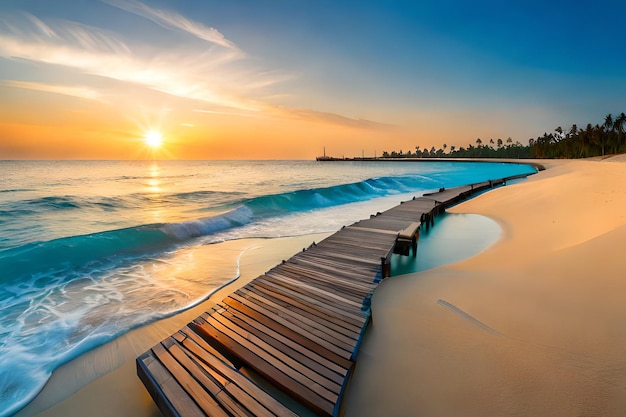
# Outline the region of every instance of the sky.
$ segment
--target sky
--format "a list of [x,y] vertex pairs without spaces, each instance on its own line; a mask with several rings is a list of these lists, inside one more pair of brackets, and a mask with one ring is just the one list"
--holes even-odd
[[[452,0],[429,1],[359,0],[221,0],[1,0],[0,5],[0,159],[311,159],[323,153],[334,156],[379,156],[385,151],[449,146],[466,146],[479,138],[511,138],[522,143],[562,126],[602,123],[606,114],[626,111],[626,47],[625,2],[614,0],[551,1],[547,0],[478,1]],[[143,140],[152,131],[162,136],[162,147],[150,149]]]

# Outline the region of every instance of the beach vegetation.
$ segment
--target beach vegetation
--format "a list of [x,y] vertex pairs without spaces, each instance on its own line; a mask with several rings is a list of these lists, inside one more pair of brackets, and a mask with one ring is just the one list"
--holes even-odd
[[537,158],[583,158],[609,155],[613,154],[626,153],[626,114],[622,111],[618,116],[606,115],[603,122],[597,124],[587,123],[583,129],[574,123],[568,130],[559,125],[551,133],[546,132],[535,138],[531,138],[524,144],[509,137],[504,140],[500,138],[492,138],[485,140],[478,138],[474,141],[475,145],[471,143],[464,147],[448,146],[445,142],[438,150],[434,147],[422,149],[420,145],[415,146],[415,152],[383,151],[382,157],[387,158],[506,158],[510,159]]

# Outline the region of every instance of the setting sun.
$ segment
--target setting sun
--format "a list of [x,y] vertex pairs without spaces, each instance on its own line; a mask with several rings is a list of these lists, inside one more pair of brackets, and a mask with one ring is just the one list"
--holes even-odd
[[145,143],[150,147],[155,149],[160,147],[161,146],[163,141],[161,133],[157,131],[151,131],[147,132],[144,138]]

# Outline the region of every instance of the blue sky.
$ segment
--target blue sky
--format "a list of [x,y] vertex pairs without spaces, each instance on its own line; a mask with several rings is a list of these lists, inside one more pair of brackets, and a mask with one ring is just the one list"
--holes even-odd
[[[626,109],[626,56],[622,44],[626,37],[626,3],[608,0],[583,2],[539,1],[330,1],[326,0],[198,1],[77,0],[57,2],[39,0],[4,0],[0,6],[0,90],[6,107],[33,98],[33,93],[97,100],[114,109],[126,102],[122,94],[136,91],[137,108],[149,108],[157,97],[162,106],[179,111],[178,118],[169,115],[170,123],[200,127],[203,121],[192,117],[185,123],[184,112],[201,105],[206,114],[241,115],[243,121],[270,114],[274,122],[263,125],[267,129],[279,125],[283,117],[362,129],[349,134],[321,128],[316,134],[329,136],[313,146],[336,139],[339,152],[357,152],[356,137],[366,138],[367,147],[405,149],[415,145],[466,144],[478,137],[511,137],[522,142],[562,125],[600,123],[607,113],[620,113]],[[45,57],[51,47],[67,50],[67,55]],[[119,66],[127,61],[129,74],[121,75]],[[226,130],[223,119],[207,121]],[[54,98],[41,97],[42,106]],[[158,74],[145,72],[150,68],[158,68]],[[289,133],[299,128],[289,123]],[[84,60],[92,58],[102,66]]]

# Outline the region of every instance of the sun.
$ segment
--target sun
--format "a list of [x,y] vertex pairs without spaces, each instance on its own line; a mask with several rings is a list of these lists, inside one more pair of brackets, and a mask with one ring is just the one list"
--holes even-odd
[[154,130],[150,130],[145,134],[144,138],[145,144],[151,148],[155,149],[160,148],[163,142],[162,134],[159,132]]

